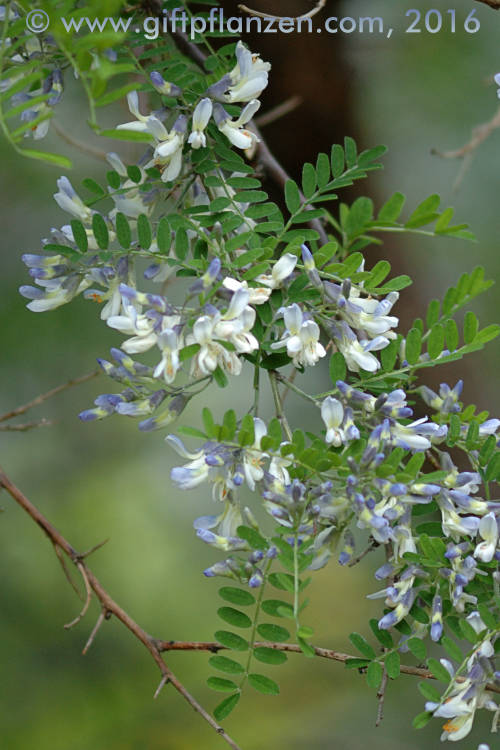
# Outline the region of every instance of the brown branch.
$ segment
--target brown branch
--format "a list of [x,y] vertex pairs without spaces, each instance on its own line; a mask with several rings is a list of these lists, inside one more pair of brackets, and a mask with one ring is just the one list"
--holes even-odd
[[[460,159],[469,155],[477,149],[496,129],[500,128],[500,107],[494,117],[486,123],[477,126],[473,129],[471,139],[465,145],[458,149],[445,152],[439,152],[433,148],[432,153],[443,158],[452,159]],[[499,1],[500,8],[500,0]]]
[[384,713],[384,709],[385,699],[388,682],[388,676],[387,669],[384,663],[383,670],[383,674],[381,684],[377,693],[378,702],[377,715],[375,726],[379,727],[383,719]]
[[294,95],[283,102],[255,119],[256,125],[260,128],[264,127],[278,120],[297,109],[303,102],[302,96]]
[[493,9],[498,10],[500,10],[500,0],[475,0],[478,2],[484,3]]
[[47,419],[43,418],[41,420],[22,424],[11,425],[9,424],[0,424],[0,431],[11,432],[26,432],[35,428],[51,426],[53,422]]
[[100,374],[101,370],[95,370],[95,371],[79,377],[72,379],[67,382],[52,389],[38,396],[29,402],[10,411],[0,416],[0,422],[6,421],[23,414],[54,396],[70,388],[88,381],[96,377]]
[[[249,14],[250,15],[267,19],[270,18],[274,19],[291,18],[288,16],[278,16],[271,14],[253,10],[242,4],[238,4],[238,9]],[[327,0],[319,0],[311,11],[299,16],[291,17],[295,20],[305,20],[314,16],[322,10],[326,5]],[[486,2],[488,0],[482,0]]]
[[68,133],[54,120],[52,122],[52,126],[56,133],[68,144],[85,154],[101,161],[106,161],[106,152],[83,142],[75,138]]
[[187,690],[164,662],[157,641],[145,632],[113,599],[73,547],[65,538],[9,479],[0,468],[0,486],[4,488],[15,501],[42,529],[54,546],[59,547],[71,560],[75,564],[102,606],[103,611],[106,615],[100,618],[90,637],[85,649],[89,647],[98,629],[106,617],[113,615],[146,647],[160,671],[163,681],[171,683],[195,711],[200,714],[203,718],[233,750],[241,750],[238,746],[224,730]]
[[350,560],[347,567],[353,567],[359,563],[365,556],[379,547],[379,543],[372,539],[372,542],[360,553],[354,558]]
[[[228,648],[216,642],[175,641],[156,641],[158,648],[160,652],[173,651],[205,651],[216,653],[221,650],[225,650]],[[344,663],[353,658],[359,658],[352,655],[330,649],[319,647],[313,647],[316,655],[322,658]],[[301,647],[296,644],[264,641],[254,643],[254,647],[266,647],[279,651],[295,653],[302,653]],[[400,673],[425,679],[435,680],[434,675],[428,670],[420,667],[416,667],[408,665],[401,665]],[[489,692],[500,693],[500,688],[494,684],[490,683],[485,687]],[[455,678],[457,682],[464,682],[466,678],[459,676]]]

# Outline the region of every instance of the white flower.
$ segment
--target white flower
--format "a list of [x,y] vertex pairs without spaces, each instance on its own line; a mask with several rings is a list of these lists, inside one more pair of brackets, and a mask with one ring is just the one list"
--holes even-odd
[[291,357],[295,366],[307,365],[312,366],[321,358],[327,355],[323,346],[319,342],[320,331],[318,325],[312,320],[306,320],[300,308],[295,302],[292,305],[281,309],[284,318],[286,330],[283,338],[278,342],[272,343],[271,348],[276,349],[281,348],[286,345],[288,357]]
[[495,554],[499,536],[497,520],[493,512],[490,512],[482,518],[479,524],[479,534],[484,541],[478,544],[474,552],[474,557],[478,558],[485,563],[491,562]]
[[265,423],[259,418],[254,418],[254,434],[255,438],[252,446],[245,449],[243,455],[243,469],[247,483],[251,491],[255,491],[255,484],[263,478],[264,472],[262,465],[263,460],[267,458],[267,454],[262,452],[260,447],[261,439],[266,435],[267,431]]
[[193,114],[192,131],[188,139],[188,143],[192,146],[193,149],[198,149],[206,146],[206,137],[204,132],[212,115],[213,109],[212,101],[208,98],[205,98],[200,101],[195,109]]
[[169,328],[161,332],[157,338],[157,344],[162,353],[162,359],[155,369],[153,375],[156,379],[162,376],[168,384],[172,383],[175,379],[178,370],[180,366],[179,351],[181,344],[177,335],[173,329]]
[[155,137],[159,142],[155,149],[152,162],[147,166],[154,165],[162,167],[162,182],[170,182],[176,180],[180,173],[182,168],[182,151],[185,138],[186,128],[186,117],[180,116],[169,133],[158,120],[155,125]]
[[224,109],[220,104],[216,104],[214,111],[215,118],[219,129],[228,139],[232,144],[238,148],[245,150],[251,148],[253,144],[259,141],[258,136],[253,132],[242,127],[251,120],[260,107],[260,101],[253,99],[243,109],[238,119],[233,121]]
[[262,287],[256,288],[248,286],[248,282],[245,281],[241,282],[230,277],[226,277],[223,282],[223,286],[233,292],[235,292],[242,288],[249,292],[249,297],[248,301],[249,305],[257,305],[267,302],[271,294],[271,289]]
[[472,611],[465,619],[473,628],[477,635],[481,633],[488,628],[483,621],[478,611]]
[[[290,476],[286,468],[293,463],[292,459],[279,456],[273,456],[269,466],[269,473],[273,476],[280,482],[284,484],[290,484]],[[284,445],[289,443],[281,443],[280,447]]]
[[85,298],[90,299],[98,303],[107,302],[101,309],[100,318],[105,321],[112,317],[119,316],[122,305],[122,296],[119,290],[119,287],[121,282],[120,278],[116,278],[107,283],[109,283],[107,291],[96,290],[90,289],[85,292]]
[[321,408],[321,415],[327,429],[325,440],[328,444],[332,444],[337,447],[343,444],[345,436],[341,426],[344,416],[344,411],[342,403],[336,399],[330,396],[324,399]]
[[215,329],[221,318],[220,313],[214,316],[203,315],[194,322],[192,335],[188,337],[187,344],[196,343],[200,345],[200,349],[193,359],[191,373],[198,377],[212,374],[219,366],[230,374],[239,375],[242,369],[242,365],[235,352],[227,351],[221,344],[213,339],[217,337]]
[[257,282],[271,289],[275,289],[280,288],[285,280],[289,278],[295,268],[298,258],[294,255],[286,252],[272,267],[270,275],[259,275],[256,279]]
[[399,293],[395,292],[390,293],[382,302],[372,298],[362,298],[356,288],[352,286],[346,306],[340,309],[340,313],[351,326],[364,332],[370,339],[384,334],[388,338],[396,338],[395,332],[390,330],[398,325],[399,319],[396,317],[387,315],[399,297]]
[[229,89],[225,97],[227,102],[247,102],[252,99],[257,98],[268,85],[268,72],[271,68],[271,63],[263,62],[259,56],[251,53],[240,40],[237,45],[236,50],[237,64],[230,74],[232,85]]
[[145,315],[138,312],[136,308],[130,303],[125,303],[123,314],[121,315],[110,316],[107,321],[108,326],[114,328],[131,337],[122,344],[123,350],[129,354],[146,352],[157,343],[157,335],[154,331],[154,321],[149,318]]
[[71,214],[85,223],[90,222],[92,217],[92,210],[86,206],[81,199],[76,193],[67,177],[63,176],[57,180],[58,192],[54,194],[54,198],[61,209]]
[[38,286],[43,288],[28,286],[22,286],[20,289],[21,294],[32,301],[27,304],[27,308],[33,312],[43,312],[54,309],[69,302],[76,296],[89,287],[91,283],[89,279],[81,280],[76,274],[71,277],[64,277],[46,280],[42,279],[37,280]]
[[239,353],[251,353],[259,348],[258,340],[250,332],[254,325],[256,316],[255,310],[248,305],[250,295],[247,289],[240,287],[233,295],[227,311],[220,318],[214,328],[215,337],[231,342]]
[[[129,179],[125,179],[119,191],[114,190],[110,187],[107,188],[115,204],[115,209],[108,215],[114,219],[116,213],[119,212],[130,218],[137,219],[140,214],[150,214],[153,208],[153,203],[147,204],[145,200],[145,193],[138,188],[145,178],[145,171],[140,167],[141,175],[141,183],[138,184]],[[127,178],[128,176],[127,170],[120,157],[115,152],[110,152],[106,154],[106,159],[113,169],[122,177]]]
[[122,129],[131,130],[139,132],[149,132],[148,123],[148,118],[140,113],[139,108],[139,103],[138,94],[136,91],[132,91],[127,94],[127,101],[129,110],[136,120],[117,125],[117,129]]
[[500,419],[489,419],[482,423],[479,427],[479,433],[480,437],[487,436],[495,434],[500,426]]
[[318,325],[313,320],[307,320],[301,327],[299,334],[301,349],[297,351],[293,359],[294,365],[305,365],[312,366],[316,364],[318,360],[326,355],[326,351],[319,341],[320,330]]
[[205,452],[202,450],[195,453],[188,452],[180,439],[173,435],[168,435],[165,439],[178,454],[185,458],[191,459],[189,463],[182,467],[176,467],[171,470],[171,479],[182,489],[192,489],[208,479],[209,475],[209,468],[205,460]]
[[421,451],[431,449],[431,443],[429,439],[422,435],[418,434],[417,428],[422,424],[426,422],[427,418],[422,418],[407,425],[403,425],[397,422],[393,425],[391,430],[393,437],[397,444],[403,444],[408,448],[406,449]]
[[497,92],[499,99],[500,97],[500,73],[497,73],[494,78],[495,82],[499,87],[498,91]]
[[358,341],[356,338],[351,340],[347,339],[338,342],[338,348],[345,358],[347,366],[351,371],[358,372],[360,368],[369,372],[374,372],[380,368],[380,361],[370,352],[384,349],[389,343],[388,339],[382,336],[379,336],[371,341],[364,340]]

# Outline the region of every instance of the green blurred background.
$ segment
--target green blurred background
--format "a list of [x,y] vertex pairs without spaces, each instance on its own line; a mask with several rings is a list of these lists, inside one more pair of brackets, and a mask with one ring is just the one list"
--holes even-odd
[[[403,34],[404,14],[413,2],[352,2],[330,4],[336,15],[381,15],[396,28],[391,40],[357,35],[322,38],[322,58],[315,56],[318,39],[298,40],[294,35],[276,40],[275,68],[286,58],[286,84],[293,94],[295,80],[303,91],[322,83],[319,109],[312,118],[303,108],[269,130],[269,140],[280,150],[280,133],[293,134],[297,148],[283,157],[298,174],[302,157],[331,144],[315,136],[315,122],[332,123],[333,140],[347,121],[363,148],[385,142],[390,148],[384,171],[371,178],[368,189],[378,206],[397,189],[407,193],[409,208],[434,191],[456,207],[458,221],[470,221],[478,244],[423,238],[392,238],[385,249],[368,250],[368,265],[388,254],[397,273],[410,273],[416,284],[404,293],[397,310],[404,324],[425,311],[426,303],[478,263],[485,264],[489,277],[498,279],[500,133],[493,134],[477,152],[457,193],[451,190],[461,163],[432,156],[430,151],[458,148],[468,139],[472,127],[493,117],[497,103],[491,76],[500,69],[500,15],[477,3],[455,0],[458,21],[475,6],[482,25],[480,33]],[[75,415],[112,387],[103,377],[46,402],[28,417],[53,419],[55,425],[25,433],[1,433],[0,463],[11,477],[80,551],[109,537],[109,542],[91,558],[91,565],[111,594],[147,631],[162,639],[210,640],[220,623],[215,616],[217,581],[205,579],[200,572],[218,556],[193,537],[192,519],[215,510],[206,490],[182,494],[173,488],[168,477],[174,459],[158,434],[140,435],[135,421],[118,418],[96,424],[81,424]],[[95,602],[85,620],[68,633],[62,626],[78,613],[81,604],[65,580],[51,546],[37,527],[3,494],[0,524],[0,663],[2,670],[0,709],[0,748],[7,750],[176,750],[223,747],[223,743],[169,686],[156,701],[151,700],[159,677],[145,650],[113,619],[104,625],[86,657],[80,653],[100,611]],[[59,171],[18,157],[2,141],[0,222],[2,228],[0,414],[73,376],[92,370],[96,358],[120,343],[120,335],[102,325],[94,308],[83,300],[43,315],[30,314],[16,289],[29,278],[20,259],[21,252],[37,252],[50,227],[68,221],[51,198]],[[384,722],[375,732],[376,700],[362,678],[336,663],[290,655],[287,666],[277,669],[282,695],[268,699],[248,689],[237,711],[223,724],[245,750],[314,748],[408,750],[439,746],[439,722],[418,733],[408,727],[423,703],[412,677],[389,685]],[[371,562],[348,572],[334,563],[315,577],[307,621],[316,627],[315,643],[349,651],[348,632],[366,629],[367,620],[380,610],[364,596],[379,587],[370,573]],[[437,380],[465,378],[464,399],[498,414],[498,344],[446,369]],[[205,706],[214,707],[218,697],[204,685],[209,672],[206,654],[168,654],[168,664]],[[85,106],[76,87],[70,86],[58,111],[57,120],[76,136],[87,139]],[[494,290],[473,306],[485,325],[498,320],[498,291]],[[77,156],[70,177],[77,190],[82,177],[102,175],[99,163]],[[247,373],[235,382],[231,398],[250,402],[251,382]],[[207,396],[216,415],[226,410],[229,394],[216,389]],[[479,721],[479,729],[461,745],[468,750],[487,740],[487,721]],[[319,368],[307,376],[307,387],[324,390],[328,377]],[[281,101],[283,81],[271,78],[266,105]],[[300,406],[290,397],[290,422],[305,426]],[[120,109],[101,115],[110,126],[127,118]],[[45,146],[70,154],[71,150],[51,134]],[[183,423],[196,425],[198,404],[183,416]],[[295,118],[310,116],[310,129],[297,127]],[[122,147],[121,155],[132,160],[133,152]],[[301,13],[307,2],[292,4]],[[338,92],[345,92],[345,110]],[[302,54],[293,53],[300,40]]]

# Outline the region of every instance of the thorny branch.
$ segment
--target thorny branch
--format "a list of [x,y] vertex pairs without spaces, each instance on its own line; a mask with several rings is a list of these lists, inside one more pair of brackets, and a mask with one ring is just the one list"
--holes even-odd
[[[84,559],[63,536],[10,480],[0,468],[0,484],[9,494],[42,529],[53,545],[60,558],[61,551],[76,565],[84,581],[87,594],[84,606],[79,616],[65,627],[70,628],[79,622],[85,615],[89,607],[93,593],[101,604],[102,609],[98,619],[83,650],[83,655],[87,652],[104,621],[114,615],[147,649],[160,670],[161,681],[154,695],[155,699],[169,682],[233,750],[240,750],[238,746],[224,730],[187,690],[166,664],[161,655],[163,652],[175,650],[192,651],[209,651],[214,653],[225,648],[218,643],[165,641],[158,640],[149,635],[116,603],[84,561]],[[317,656],[345,663],[353,656],[335,651],[336,650],[314,647]],[[301,647],[295,644],[263,642],[254,644],[282,651],[301,653]],[[425,669],[402,665],[400,671],[404,674],[414,675],[426,679],[434,679],[432,673]],[[378,695],[379,700],[377,718],[377,726],[382,719],[383,703],[388,680],[385,669],[383,683]],[[500,693],[500,688],[489,684],[486,688],[492,692]]]
[[[288,16],[276,16],[273,14],[265,13],[251,9],[245,5],[239,3],[238,9],[251,15],[263,18],[271,18],[275,19],[284,18],[291,18]],[[326,5],[327,0],[318,0],[314,8],[310,11],[300,16],[292,17],[295,20],[305,20],[314,16],[322,10]],[[488,0],[482,0],[486,2]],[[500,6],[500,0],[499,1]]]
[[[163,660],[158,642],[147,633],[116,603],[78,553],[66,539],[9,479],[0,468],[0,484],[9,494],[43,530],[55,548],[59,548],[78,568],[85,582],[102,605],[102,613],[84,649],[86,651],[90,645],[97,631],[105,619],[113,615],[146,647],[161,672],[161,682],[165,684],[170,683],[184,698],[194,710],[202,716],[205,720],[233,750],[241,750],[238,746],[224,730],[187,690],[170,669]],[[75,624],[84,614],[88,606],[87,601],[81,615],[71,624]]]
[[[0,484],[9,494],[43,530],[55,548],[63,551],[67,556],[85,575],[90,587],[102,606],[102,611],[82,653],[86,653],[102,623],[113,615],[145,646],[152,656],[166,682],[170,682],[227,742],[229,738],[216,723],[189,694],[163,661],[161,653],[171,651],[200,651],[216,653],[227,648],[216,642],[160,640],[149,635],[115,602],[77,552],[65,538],[21,492],[0,469]],[[353,658],[353,655],[322,647],[314,647],[315,654],[320,657],[344,663]],[[255,642],[255,647],[264,646],[275,650],[293,653],[303,653],[299,644],[272,642]],[[401,664],[401,673],[425,679],[436,679],[428,669]],[[494,684],[487,684],[487,691],[500,693],[500,688]],[[232,740],[227,743],[237,749]],[[457,681],[463,682],[465,678],[457,677]]]
[[[158,648],[161,652],[172,651],[205,651],[216,653],[227,648],[216,642],[176,641],[157,641]],[[315,652],[316,656],[327,659],[343,663],[355,658],[352,654],[348,654],[331,649],[320,647],[313,647]],[[296,643],[264,642],[254,642],[255,647],[265,647],[280,651],[294,653],[302,653],[301,647]],[[400,673],[424,679],[436,680],[435,676],[430,671],[424,668],[401,664]],[[487,685],[487,690],[496,693],[500,693],[500,688],[492,683]],[[455,681],[460,682],[466,681],[464,677],[457,676]]]

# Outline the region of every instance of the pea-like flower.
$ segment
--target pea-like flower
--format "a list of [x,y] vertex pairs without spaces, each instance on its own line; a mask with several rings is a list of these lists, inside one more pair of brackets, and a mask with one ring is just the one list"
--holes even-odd
[[270,288],[271,290],[281,288],[284,282],[290,277],[294,270],[297,263],[297,256],[289,253],[286,253],[272,266],[270,274],[262,274],[257,276],[256,280],[258,283]]
[[479,534],[483,541],[478,544],[474,552],[474,557],[486,563],[491,562],[496,553],[499,537],[498,522],[495,513],[491,512],[481,518],[479,525]]
[[117,125],[117,129],[132,130],[138,132],[142,132],[146,133],[149,132],[148,121],[148,116],[142,115],[139,109],[139,100],[137,91],[132,91],[127,94],[127,102],[130,113],[136,118],[136,120]]
[[203,98],[196,107],[193,114],[192,131],[188,139],[188,143],[192,146],[193,149],[198,149],[206,146],[206,136],[204,132],[212,115],[213,109],[212,101],[208,98]]
[[175,97],[179,96],[183,91],[176,85],[164,80],[163,76],[158,71],[154,71],[150,73],[150,78],[151,82],[157,91],[162,95],[171,97]]
[[320,358],[326,356],[326,352],[319,340],[320,332],[319,327],[315,321],[306,318],[297,303],[293,303],[292,305],[281,309],[284,319],[286,329],[283,338],[278,342],[274,342],[271,346],[274,350],[286,346],[288,355],[291,359],[296,367],[305,365],[314,366]]
[[61,209],[71,214],[78,219],[85,223],[89,223],[92,218],[93,211],[85,205],[72,186],[67,177],[63,176],[57,180],[58,192],[54,193],[54,198]]
[[327,429],[325,439],[328,444],[332,444],[337,447],[343,444],[345,440],[345,435],[341,427],[344,417],[344,408],[341,402],[331,396],[324,399],[321,408],[321,415]]
[[243,366],[235,352],[227,350],[222,344],[217,341],[216,327],[220,321],[220,314],[217,310],[214,315],[202,315],[194,323],[192,333],[187,339],[187,344],[199,344],[200,348],[192,361],[191,373],[197,377],[212,374],[219,366],[230,374],[239,375]]
[[258,305],[267,302],[271,294],[271,288],[259,287],[257,288],[249,286],[247,281],[239,281],[236,279],[230,277],[226,277],[223,282],[223,286],[233,292],[235,292],[241,289],[245,289],[249,293],[248,305]]
[[177,179],[182,169],[182,152],[187,129],[187,119],[185,115],[180,115],[175,122],[171,130],[169,132],[158,119],[151,117],[148,124],[150,130],[157,141],[157,143],[152,160],[145,166],[159,166],[162,172],[161,178],[163,182],[171,182]]
[[121,315],[110,316],[107,321],[108,326],[114,328],[131,337],[122,344],[123,350],[129,354],[146,352],[154,346],[157,342],[157,335],[155,331],[155,322],[145,314],[140,313],[132,303],[125,303],[123,307],[123,311]]
[[253,98],[244,108],[239,116],[236,120],[232,120],[230,116],[221,104],[216,103],[214,107],[214,118],[219,129],[228,139],[232,144],[238,148],[245,150],[251,148],[253,144],[259,141],[258,137],[253,131],[243,128],[253,117],[260,107],[260,102]]
[[240,102],[247,102],[258,97],[268,85],[268,73],[271,68],[271,64],[267,62],[262,61],[258,55],[252,53],[240,40],[236,47],[237,66],[229,73],[231,84],[225,97],[226,101],[231,103]]
[[163,377],[168,384],[173,382],[180,367],[179,349],[182,345],[178,335],[174,329],[166,329],[157,336],[157,345],[162,354],[162,358],[160,362],[156,367],[152,375],[156,378]]
[[356,335],[345,321],[341,321],[338,326],[335,323],[331,324],[331,331],[335,342],[339,350],[343,355],[349,370],[356,372],[362,369],[368,372],[374,372],[380,368],[380,361],[371,353],[385,348],[390,343],[389,339],[384,336],[378,336],[371,340],[365,339],[359,339]]

